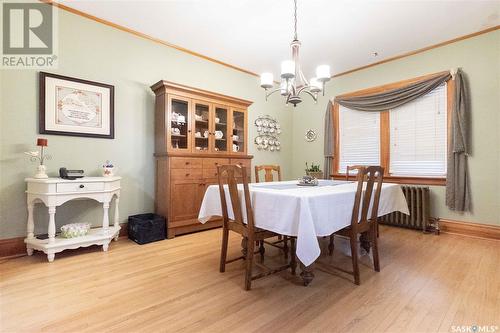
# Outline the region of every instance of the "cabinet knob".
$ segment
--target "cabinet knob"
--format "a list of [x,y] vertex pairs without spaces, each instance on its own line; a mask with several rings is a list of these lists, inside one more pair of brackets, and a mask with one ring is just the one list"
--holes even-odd
[[79,188],[84,188],[85,187],[82,183],[81,185],[80,183]]
[[191,163],[189,162],[185,162],[186,165],[189,165]]
[[186,173],[186,176],[190,176],[190,174],[188,173]]
[[191,130],[188,130],[188,133],[191,133]]

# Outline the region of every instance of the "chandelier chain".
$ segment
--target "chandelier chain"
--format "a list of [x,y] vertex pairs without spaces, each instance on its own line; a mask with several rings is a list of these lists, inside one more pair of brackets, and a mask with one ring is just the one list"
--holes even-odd
[[297,0],[294,0],[294,40],[298,40],[297,33]]

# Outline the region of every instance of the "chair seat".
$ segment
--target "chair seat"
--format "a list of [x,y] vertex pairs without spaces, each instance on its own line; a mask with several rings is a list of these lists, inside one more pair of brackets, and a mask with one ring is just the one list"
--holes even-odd
[[[277,233],[263,229],[256,227],[255,226],[254,236],[254,240],[256,241],[279,236]],[[247,228],[235,223],[228,223],[228,226],[230,230],[237,232],[241,234],[246,237],[248,236],[248,230]],[[230,222],[235,222],[231,220],[230,220]]]

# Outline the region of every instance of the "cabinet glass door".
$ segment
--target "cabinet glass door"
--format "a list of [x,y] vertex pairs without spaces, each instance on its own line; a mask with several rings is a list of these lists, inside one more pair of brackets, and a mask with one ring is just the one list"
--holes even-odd
[[196,152],[208,152],[212,141],[210,125],[211,111],[211,107],[209,103],[198,101],[194,101],[194,122],[195,126],[194,135],[194,148]]
[[232,141],[231,139],[232,144],[231,151],[234,153],[246,153],[245,148],[246,150],[246,144],[245,140],[246,136],[246,112],[242,110],[232,109]]
[[230,141],[230,133],[228,129],[229,112],[229,108],[222,106],[216,105],[214,108],[214,152],[221,152],[228,153],[228,145]]
[[191,131],[190,124],[191,126],[191,120],[189,117],[190,100],[179,97],[173,96],[169,98],[170,113],[169,117],[170,121],[169,128],[169,136],[170,148],[173,150],[185,150],[189,151],[191,147],[190,133]]

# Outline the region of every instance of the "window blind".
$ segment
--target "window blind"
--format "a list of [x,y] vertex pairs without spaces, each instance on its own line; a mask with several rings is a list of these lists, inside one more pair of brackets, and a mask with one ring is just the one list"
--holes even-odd
[[339,173],[345,173],[348,165],[380,165],[380,112],[365,112],[352,110],[339,105],[339,137],[340,141],[339,150]]
[[390,110],[390,164],[389,171],[391,175],[412,176],[444,176],[446,172],[447,120],[447,111],[446,106],[447,100],[445,83],[426,95],[395,109]]

